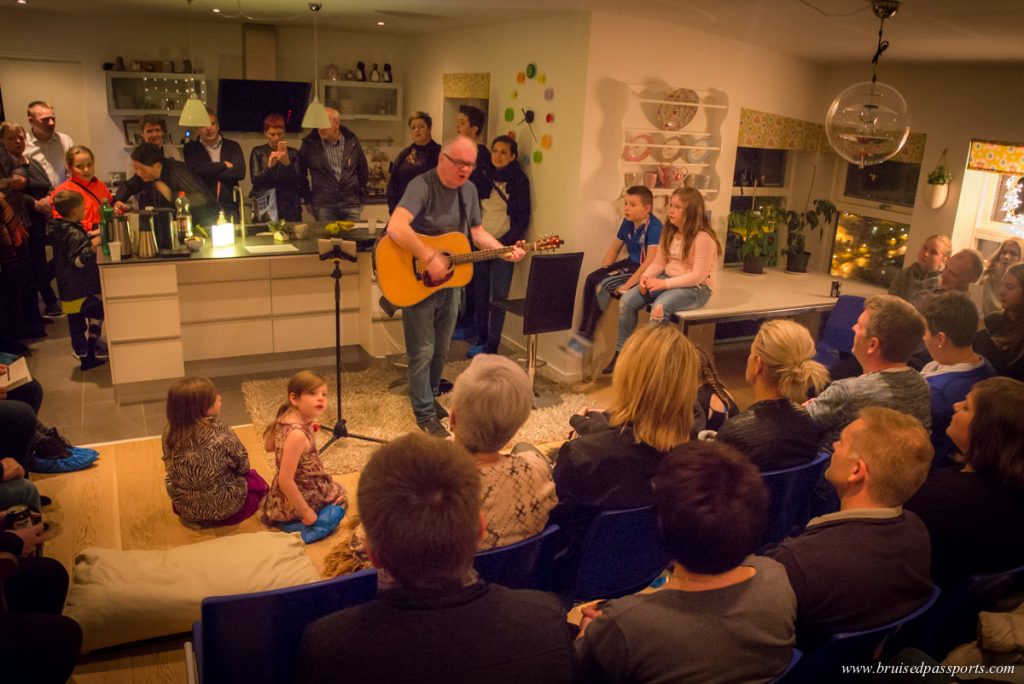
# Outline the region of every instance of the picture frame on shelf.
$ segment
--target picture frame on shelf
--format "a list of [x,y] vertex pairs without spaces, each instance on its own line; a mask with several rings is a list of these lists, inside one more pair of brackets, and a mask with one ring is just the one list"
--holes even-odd
[[126,146],[134,146],[139,144],[143,141],[142,136],[141,119],[125,119],[122,124]]

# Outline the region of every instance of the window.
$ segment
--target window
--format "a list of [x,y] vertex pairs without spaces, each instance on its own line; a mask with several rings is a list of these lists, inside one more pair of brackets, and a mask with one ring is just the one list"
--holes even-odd
[[881,164],[860,168],[852,163],[847,165],[843,195],[848,198],[863,200],[873,203],[895,205],[901,207],[913,208],[914,204],[920,172],[920,165],[911,163],[888,161]]
[[834,241],[830,273],[834,275],[853,278],[887,287],[903,267],[910,224],[845,211],[841,211]]
[[756,182],[758,187],[781,187],[785,186],[787,155],[786,150],[738,147],[733,182],[733,187],[750,187]]
[[969,246],[979,249],[984,254],[988,255],[995,251],[1000,243],[1013,236],[1024,236],[1024,224],[1017,225],[1012,221],[1007,220],[1007,199],[1013,200],[1019,198],[1020,202],[1015,211],[1018,216],[1024,216],[1024,182],[1019,175],[999,174],[968,169],[965,173],[965,182],[972,188],[976,188],[978,205],[972,233],[972,241]]

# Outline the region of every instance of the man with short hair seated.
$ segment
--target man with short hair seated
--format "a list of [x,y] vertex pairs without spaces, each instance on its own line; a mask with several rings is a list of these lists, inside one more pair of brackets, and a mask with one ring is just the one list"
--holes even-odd
[[893,295],[875,295],[866,300],[864,309],[854,326],[853,354],[864,370],[860,376],[835,381],[816,398],[806,404],[807,411],[824,433],[823,447],[827,448],[838,439],[840,431],[855,419],[861,409],[867,406],[883,406],[914,416],[928,429],[931,425],[930,391],[927,383],[907,362],[922,339],[925,327],[924,319],[912,305]]
[[923,605],[933,591],[930,574],[931,550],[927,529],[918,517],[901,507],[919,488],[929,473],[932,451],[928,434],[915,418],[884,407],[867,407],[843,430],[824,478],[836,489],[841,503],[839,511],[811,519],[802,535],[787,539],[767,554],[784,565],[797,598],[797,644],[800,649],[814,648],[833,634],[875,628],[905,616]]
[[699,682],[703,684],[734,682],[770,682],[788,666],[794,640],[795,600],[783,567],[769,558],[748,555],[757,548],[768,506],[768,496],[757,468],[735,449],[719,442],[700,441],[683,444],[665,455],[653,480],[654,500],[662,541],[674,564],[670,578],[660,589],[606,602],[603,609],[585,608],[577,650],[579,655],[578,680],[588,684],[610,682]]
[[957,449],[945,432],[953,416],[955,403],[963,401],[975,383],[995,375],[995,370],[990,362],[973,350],[973,341],[979,326],[978,308],[966,294],[950,291],[928,298],[922,305],[921,312],[927,323],[923,342],[933,360],[920,369],[931,390],[931,439],[935,454],[934,462],[936,466],[955,465],[953,457]]
[[477,546],[486,528],[480,508],[481,475],[468,452],[453,443],[422,434],[408,434],[377,449],[360,476],[357,502],[366,532],[366,551],[374,566],[386,572],[392,583],[374,601],[328,615],[308,626],[302,640],[297,681],[313,683],[333,681],[372,682],[571,682],[573,678],[573,651],[563,611],[555,596],[536,591],[514,590],[480,581],[472,567]]

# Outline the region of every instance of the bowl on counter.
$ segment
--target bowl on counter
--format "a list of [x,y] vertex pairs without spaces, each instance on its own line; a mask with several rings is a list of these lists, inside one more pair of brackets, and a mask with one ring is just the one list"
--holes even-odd
[[201,250],[205,243],[205,238],[198,236],[193,236],[184,238],[184,243],[190,252],[197,252]]

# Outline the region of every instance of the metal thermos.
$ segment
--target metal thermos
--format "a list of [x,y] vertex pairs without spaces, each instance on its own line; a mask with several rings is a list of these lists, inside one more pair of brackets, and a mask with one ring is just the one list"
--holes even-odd
[[174,226],[174,211],[172,208],[156,207],[151,209],[147,209],[153,212],[153,232],[159,249],[163,249],[172,250],[182,246],[177,239],[176,230]]
[[138,238],[136,254],[141,259],[146,259],[155,258],[159,255],[159,251],[153,229],[153,213],[148,211],[138,213]]
[[113,217],[109,219],[108,230],[109,231],[108,240],[120,242],[121,246],[121,259],[131,258],[133,254],[132,233],[127,215]]

